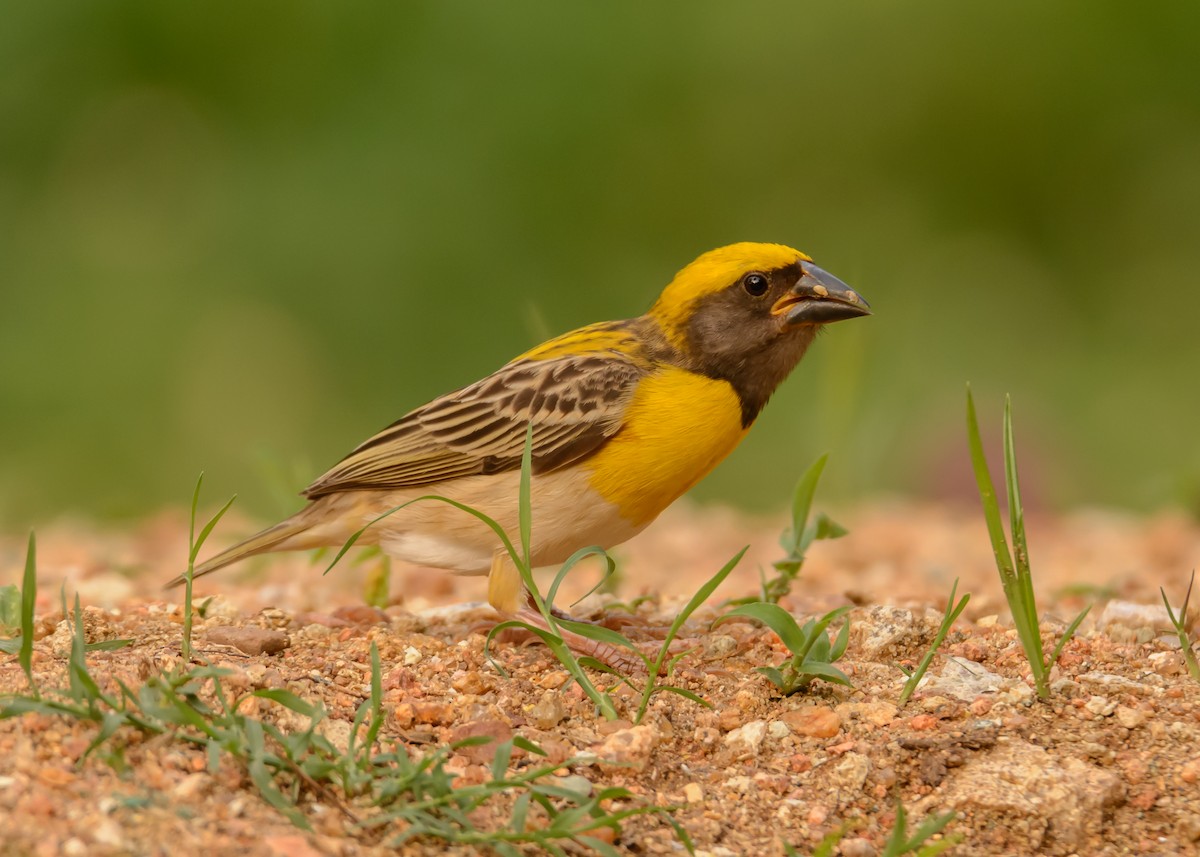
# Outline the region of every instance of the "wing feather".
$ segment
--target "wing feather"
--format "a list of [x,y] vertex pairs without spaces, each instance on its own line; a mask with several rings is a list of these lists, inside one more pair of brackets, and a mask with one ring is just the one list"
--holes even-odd
[[618,432],[637,382],[651,370],[646,362],[630,354],[610,350],[605,352],[557,356],[549,359],[519,359],[474,384],[429,402],[366,441],[303,492],[310,499],[341,491],[356,489],[390,489],[429,486],[457,477],[514,470],[520,467],[527,425],[533,422],[533,472],[548,472],[587,458]]

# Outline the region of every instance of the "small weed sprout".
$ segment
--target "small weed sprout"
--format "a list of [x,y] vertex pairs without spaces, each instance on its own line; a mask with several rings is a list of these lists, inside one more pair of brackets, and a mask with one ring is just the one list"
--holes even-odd
[[756,600],[769,603],[777,603],[790,592],[792,586],[802,570],[808,549],[814,541],[840,538],[849,532],[822,512],[813,522],[809,521],[813,501],[818,483],[828,458],[828,454],[822,454],[806,471],[798,482],[793,495],[790,524],[781,534],[780,545],[786,553],[783,557],[772,564],[777,574],[768,580],[760,570],[760,597],[756,599],[740,599],[732,601],[734,605],[752,603]]
[[916,857],[935,857],[957,844],[964,838],[961,834],[953,834],[927,844],[927,840],[940,833],[956,818],[956,813],[951,811],[938,815],[928,815],[910,836],[907,831],[907,814],[902,804],[897,800],[896,809],[896,818],[892,832],[879,857],[901,857],[912,854]]
[[193,598],[193,580],[195,563],[200,551],[216,525],[236,500],[236,495],[230,498],[220,509],[202,528],[198,537],[196,533],[196,517],[204,474],[200,472],[194,490],[190,508],[188,563],[184,578],[185,582],[183,627],[181,656],[185,662],[190,661],[192,656]]
[[903,707],[909,700],[929,668],[936,653],[944,641],[952,626],[969,602],[970,594],[965,594],[959,601],[955,601],[959,579],[956,578],[938,631],[932,643],[915,669],[910,672],[901,667],[907,677],[898,702],[898,707]]
[[1011,400],[1006,397],[1003,423],[1005,478],[1008,501],[1012,548],[1005,533],[999,505],[984,451],[972,395],[968,385],[967,394],[967,430],[971,459],[997,567],[1018,635],[1031,670],[1038,696],[1045,701],[1050,695],[1049,674],[1065,646],[1074,635],[1091,607],[1085,608],[1068,626],[1049,657],[1044,655],[1025,532],[1012,427]]
[[1171,623],[1177,635],[1188,672],[1194,681],[1200,682],[1200,663],[1198,663],[1188,629],[1190,623],[1188,615],[1190,596],[1193,588],[1195,577],[1195,571],[1193,569],[1181,608],[1177,615],[1173,610],[1169,602],[1164,589],[1160,586],[1160,592]]
[[756,670],[766,676],[784,696],[807,690],[814,680],[819,679],[851,687],[849,677],[833,665],[844,655],[849,640],[850,622],[846,621],[832,644],[826,630],[830,624],[848,613],[852,608],[847,605],[826,614],[819,619],[810,619],[801,627],[792,615],[778,605],[764,602],[756,602],[739,606],[717,619],[714,625],[736,618],[748,618],[761,622],[772,630],[786,646],[791,656],[775,667],[757,667]]
[[[860,829],[864,823],[861,818],[853,817],[843,822],[822,837],[811,853],[809,857],[834,857],[835,850],[848,833]],[[801,857],[796,848],[785,841],[784,848],[785,857]]]
[[22,584],[20,589],[12,585],[0,588],[0,625],[7,634],[13,629],[19,629],[19,635],[14,638],[0,640],[0,652],[17,655],[31,692],[36,698],[38,690],[32,671],[33,624],[37,590],[36,567],[36,535],[31,531],[28,541]]
[[[0,635],[13,639],[6,639],[0,642],[0,647],[6,643],[15,642],[21,635],[20,621],[21,609],[21,588],[14,584],[0,587]],[[18,650],[15,646],[8,649],[0,648],[1,651],[11,654]]]

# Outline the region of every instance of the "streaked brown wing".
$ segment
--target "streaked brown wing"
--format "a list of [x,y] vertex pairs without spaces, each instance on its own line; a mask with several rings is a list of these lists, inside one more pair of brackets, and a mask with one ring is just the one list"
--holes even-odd
[[528,424],[533,423],[532,461],[534,473],[553,471],[590,456],[618,431],[637,382],[649,369],[633,358],[611,351],[538,360],[518,359],[482,380],[418,408],[365,442],[302,493],[310,499],[350,489],[390,489],[430,485],[457,477],[519,469]]

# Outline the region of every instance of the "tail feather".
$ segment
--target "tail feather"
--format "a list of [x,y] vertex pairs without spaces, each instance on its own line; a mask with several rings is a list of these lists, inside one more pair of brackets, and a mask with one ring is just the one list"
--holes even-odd
[[[193,568],[193,579],[209,574],[248,557],[276,550],[298,549],[312,545],[303,544],[287,545],[286,543],[305,532],[309,527],[309,523],[298,520],[299,515],[260,532],[222,552]],[[181,585],[186,581],[186,574],[182,574],[169,582],[165,588],[171,588]]]

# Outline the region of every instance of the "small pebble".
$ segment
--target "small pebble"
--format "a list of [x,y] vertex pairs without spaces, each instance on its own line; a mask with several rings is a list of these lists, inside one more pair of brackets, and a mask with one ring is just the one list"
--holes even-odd
[[287,633],[277,629],[269,629],[252,626],[241,627],[227,626],[218,626],[206,630],[206,639],[210,644],[231,646],[249,655],[278,654],[290,645]]
[[755,720],[729,732],[724,739],[726,746],[739,755],[757,755],[765,739],[767,732],[767,723],[762,720]]
[[565,707],[561,695],[547,691],[529,712],[530,719],[537,728],[543,730],[550,730],[566,717]]
[[803,707],[783,712],[780,716],[780,720],[788,726],[791,730],[800,735],[817,738],[830,738],[836,736],[841,729],[841,718],[834,710],[826,706],[803,706]]
[[620,730],[608,736],[592,751],[598,758],[599,763],[614,762],[629,766],[638,771],[645,769],[652,753],[658,743],[658,735],[651,726],[639,725],[631,728]]
[[787,737],[791,734],[791,729],[783,721],[771,721],[768,725],[768,736],[774,740],[781,740]]
[[1084,709],[1094,716],[1101,717],[1111,716],[1115,711],[1117,707],[1116,701],[1107,699],[1100,696],[1092,696],[1084,705]]
[[1117,721],[1124,727],[1130,729],[1138,728],[1146,719],[1146,712],[1128,706],[1118,705],[1115,712]]
[[738,644],[734,637],[727,635],[715,635],[705,639],[704,650],[704,659],[709,660],[717,660],[727,658],[736,652]]

